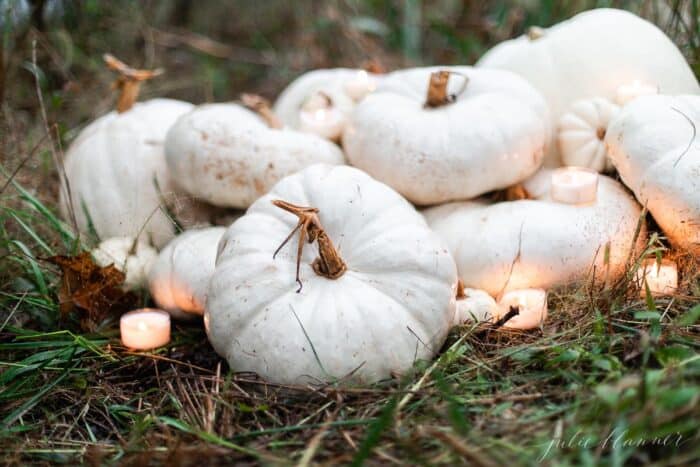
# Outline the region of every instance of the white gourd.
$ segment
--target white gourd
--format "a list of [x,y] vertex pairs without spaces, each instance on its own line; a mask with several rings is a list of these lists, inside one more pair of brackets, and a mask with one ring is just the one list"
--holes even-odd
[[[308,102],[320,93],[326,95],[331,101],[333,107],[341,111],[344,115],[349,116],[355,107],[355,100],[346,90],[347,84],[358,78],[363,71],[358,69],[342,68],[324,69],[314,70],[303,74],[291,82],[280,94],[274,104],[273,110],[284,124],[294,129],[300,129],[299,114]],[[368,85],[370,89],[375,86],[380,78],[378,74],[367,73]]]
[[151,295],[158,306],[177,318],[189,318],[203,314],[206,301],[206,295],[209,281],[214,271],[218,244],[226,229],[225,227],[211,227],[203,229],[195,229],[184,232],[171,241],[159,254],[150,271],[148,282]]
[[149,272],[158,255],[157,251],[149,245],[143,241],[135,242],[133,237],[115,237],[102,241],[91,253],[97,265],[103,267],[113,265],[117,269],[125,274],[124,287],[128,290],[134,290],[146,287]]
[[586,167],[601,172],[608,172],[614,169],[609,159],[605,143],[605,135],[609,123],[619,111],[620,107],[614,103],[604,98],[589,98],[575,101],[570,107],[568,111],[564,113],[559,121],[557,140],[563,164],[567,166]]
[[168,211],[174,212],[181,223],[190,226],[204,223],[210,215],[210,210],[176,188],[172,177],[167,170],[163,146],[167,131],[179,116],[193,108],[189,103],[168,99],[155,99],[138,104],[123,113],[111,112],[95,120],[83,130],[70,146],[64,159],[65,179],[61,176],[60,204],[63,217],[70,220],[72,209],[81,232],[90,232],[91,224],[100,238],[124,236],[134,237],[138,235],[141,240],[152,242],[158,248],[175,236],[176,226]]
[[334,144],[320,137],[287,129],[270,128],[259,115],[238,104],[209,104],[200,106],[180,118],[169,131],[166,142],[166,154],[169,170],[185,191],[198,198],[219,206],[246,208],[282,178],[315,163],[344,164],[343,152]]
[[461,325],[468,322],[490,322],[492,318],[498,314],[498,306],[493,297],[483,290],[464,288],[464,296],[457,296],[455,317],[454,321],[454,325]]
[[[270,381],[280,383],[306,383],[340,379],[342,383],[376,381],[410,369],[416,359],[430,359],[439,350],[452,324],[455,311],[456,268],[446,246],[428,227],[420,214],[396,192],[357,169],[346,166],[315,165],[281,180],[267,195],[258,200],[228,229],[220,243],[216,269],[211,279],[205,314],[205,326],[214,349],[227,360],[234,371],[253,371]],[[273,256],[280,245],[296,227],[301,218],[309,222],[299,229],[316,242],[303,242],[299,277],[301,288],[296,280],[298,233]],[[318,208],[317,212],[301,210],[274,200]]]
[[551,126],[545,102],[536,90],[521,78],[509,72],[465,67],[431,67],[399,71],[387,74],[377,89],[358,104],[343,136],[343,145],[350,162],[398,191],[410,201],[422,205],[472,198],[489,191],[508,187],[531,176],[540,166]]
[[[613,9],[596,9],[581,13],[548,29],[534,29],[527,35],[498,44],[484,55],[477,63],[478,67],[510,70],[525,78],[542,93],[549,105],[554,123],[578,98],[601,97],[614,100],[619,86],[629,84],[637,80],[657,86],[662,94],[697,94],[700,90],[697,80],[680,51],[668,37],[655,25],[629,12]],[[552,145],[544,163],[548,166],[562,165],[557,145]]]
[[700,126],[700,96],[683,95],[679,96],[643,96],[629,103],[611,123],[606,136],[609,154],[623,181],[635,194],[638,200],[646,207],[672,243],[696,255],[700,254],[700,144],[697,131]]
[[[586,206],[571,205],[551,201],[547,188],[541,199],[504,202],[491,204],[483,200],[447,204],[425,210],[424,214],[429,224],[447,243],[456,261],[460,277],[466,287],[481,289],[496,297],[506,291],[529,288],[549,288],[567,285],[589,279],[593,271],[597,280],[614,280],[624,273],[631,249],[643,247],[645,234],[643,230],[634,244],[635,233],[641,213],[640,207],[618,182],[600,175],[596,202]],[[610,249],[606,266],[606,248]]]

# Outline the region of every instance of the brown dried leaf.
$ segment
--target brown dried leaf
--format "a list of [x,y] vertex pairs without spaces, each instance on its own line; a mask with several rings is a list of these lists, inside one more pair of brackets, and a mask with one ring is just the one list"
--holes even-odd
[[62,279],[59,291],[59,305],[62,319],[66,319],[72,312],[80,317],[80,326],[83,331],[91,332],[95,330],[98,324],[111,315],[117,315],[134,307],[137,301],[136,295],[130,292],[126,292],[122,287],[126,276],[113,265],[102,267],[95,264],[89,252],[84,252],[77,256],[54,256],[46,259],[50,262],[60,267],[62,271]]

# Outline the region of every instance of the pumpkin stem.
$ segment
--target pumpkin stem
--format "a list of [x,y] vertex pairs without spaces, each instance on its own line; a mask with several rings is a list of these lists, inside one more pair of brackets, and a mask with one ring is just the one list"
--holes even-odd
[[467,296],[464,289],[464,284],[461,278],[459,278],[457,282],[456,299],[460,300],[463,299],[467,298]]
[[363,62],[361,68],[369,73],[378,74],[382,74],[386,73],[386,69],[382,63],[380,62],[378,58],[374,57]]
[[521,200],[534,199],[530,194],[525,188],[522,183],[520,183],[515,185],[508,187],[505,192],[505,196],[507,201],[514,201]]
[[[457,97],[465,91],[469,80],[467,76],[453,71],[442,70],[431,73],[428,88],[426,100],[424,106],[428,108],[436,108],[456,101]],[[449,79],[452,74],[463,76],[463,83],[458,91],[452,94],[448,94],[448,89]]]
[[297,216],[299,220],[297,225],[273,254],[273,260],[282,248],[292,237],[299,230],[299,241],[297,249],[296,268],[296,280],[299,285],[297,293],[301,292],[302,284],[299,276],[301,257],[305,242],[312,243],[316,241],[318,246],[319,256],[312,264],[313,270],[319,275],[331,279],[336,279],[342,276],[347,267],[323,228],[318,215],[319,209],[312,207],[303,207],[281,200],[272,200],[274,205]]
[[284,126],[280,119],[275,115],[268,100],[261,96],[255,94],[243,93],[241,96],[241,102],[244,106],[258,114],[266,123],[271,128],[276,129],[280,129]]
[[138,97],[142,80],[143,81],[151,79],[163,73],[163,69],[147,70],[136,69],[127,65],[123,62],[110,54],[104,54],[103,59],[109,69],[117,72],[120,76],[112,83],[112,89],[116,89],[119,93],[117,103],[117,112],[122,113],[127,111],[132,108]]

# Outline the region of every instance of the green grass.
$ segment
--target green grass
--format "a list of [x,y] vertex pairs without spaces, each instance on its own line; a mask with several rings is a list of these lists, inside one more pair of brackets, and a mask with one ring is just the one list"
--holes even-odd
[[[0,456],[2,464],[158,464],[201,465],[205,462],[255,461],[268,464],[324,464],[521,465],[687,465],[700,459],[700,283],[695,264],[684,264],[682,295],[651,300],[627,296],[618,289],[561,291],[551,296],[550,318],[542,331],[517,334],[465,327],[453,331],[437,361],[418,363],[413,372],[399,379],[363,388],[307,388],[265,384],[253,375],[232,372],[209,346],[200,323],[174,324],[172,344],[153,353],[130,352],[119,344],[116,318],[103,323],[94,334],[78,333],[73,322],[60,320],[57,300],[58,270],[44,259],[55,254],[71,254],[90,246],[90,239],[76,237],[70,224],[57,215],[57,177],[30,70],[38,76],[49,122],[60,129],[54,148],[65,147],[88,118],[108,108],[111,101],[104,91],[111,77],[99,67],[99,57],[105,50],[147,65],[166,65],[169,74],[146,89],[147,96],[166,95],[197,101],[232,99],[240,90],[253,89],[273,96],[290,77],[309,67],[356,64],[372,55],[392,66],[420,63],[470,63],[496,40],[517,34],[532,24],[549,24],[587,7],[612,4],[642,10],[652,2],[541,2],[532,9],[501,1],[459,9],[447,2],[429,1],[402,2],[356,1],[325,3],[321,12],[312,12],[308,2],[300,2],[296,13],[284,2],[242,2],[236,16],[213,1],[181,20],[169,1],[142,8],[140,1],[84,2],[82,15],[69,12],[66,27],[31,31],[16,39],[4,38],[10,81],[2,111],[0,205]],[[223,45],[237,44],[226,58],[190,47],[184,34],[177,46],[157,38],[157,31],[183,31],[208,32]],[[698,21],[668,29],[697,71],[700,45]],[[366,31],[359,40],[338,40],[354,24]],[[37,40],[37,68],[31,65],[31,40]],[[648,253],[654,255],[660,243],[653,237]],[[698,3],[682,3],[696,16]],[[419,17],[422,28],[409,27]]]

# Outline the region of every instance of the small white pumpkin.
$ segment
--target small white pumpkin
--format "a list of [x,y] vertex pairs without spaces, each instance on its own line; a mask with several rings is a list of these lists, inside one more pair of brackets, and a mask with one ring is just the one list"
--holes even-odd
[[150,271],[148,282],[151,295],[158,306],[166,310],[176,318],[189,318],[203,314],[206,301],[207,288],[210,278],[214,271],[218,244],[226,229],[225,227],[209,227],[211,228],[189,230],[176,237],[160,252]]
[[355,100],[360,100],[368,93],[374,90],[381,76],[358,69],[342,68],[314,70],[303,74],[291,82],[280,94],[274,104],[273,110],[284,124],[294,129],[300,129],[300,112],[320,95],[327,96],[333,107],[343,113],[346,117],[350,115],[355,105]]
[[521,78],[509,72],[465,67],[434,67],[412,69],[390,73],[382,81],[377,90],[359,103],[343,136],[343,145],[350,162],[398,191],[412,202],[423,205],[472,198],[486,192],[507,187],[525,179],[534,173],[540,165],[549,136],[550,126],[546,105],[539,93]]
[[[346,166],[315,165],[281,180],[267,195],[258,200],[230,227],[221,240],[216,269],[210,283],[205,314],[205,326],[214,349],[227,360],[234,371],[255,371],[269,381],[280,383],[322,382],[338,378],[344,382],[373,382],[408,370],[416,359],[431,359],[440,348],[453,322],[457,276],[454,262],[442,241],[430,230],[420,214],[397,193],[357,169]],[[302,233],[298,244],[294,233]]]
[[193,196],[219,206],[246,208],[282,178],[315,163],[344,164],[343,152],[334,144],[320,137],[287,129],[272,128],[257,114],[240,105],[234,104],[209,104],[200,106],[182,117],[174,124],[168,133],[166,141],[166,156],[170,172],[182,187]]
[[[700,92],[697,80],[680,51],[662,31],[651,23],[629,12],[613,9],[597,9],[581,13],[568,20],[546,29],[536,28],[526,35],[497,45],[483,56],[477,63],[478,67],[503,69],[513,71],[524,77],[541,92],[548,102],[554,122],[578,99],[593,97],[601,97],[614,100],[619,86],[626,85],[639,80],[658,87],[664,94],[696,93]],[[561,162],[557,146],[551,144],[551,150],[544,163],[548,166],[560,166]]]
[[601,172],[609,172],[614,168],[608,156],[605,141],[605,136],[609,122],[619,112],[620,107],[607,99],[597,97],[578,100],[573,103],[567,112],[563,114],[559,122],[557,140],[563,164],[567,166],[586,167]]
[[456,299],[456,310],[454,320],[454,325],[461,325],[468,322],[491,322],[494,316],[498,315],[499,308],[493,297],[483,290],[468,288],[463,288],[463,293],[458,293]]
[[646,207],[672,243],[696,255],[700,254],[700,142],[697,137],[700,126],[700,96],[642,96],[626,105],[617,117],[610,124],[606,137],[609,154],[623,181],[635,194],[638,200]]
[[[425,210],[424,214],[429,224],[447,243],[456,261],[460,276],[465,286],[484,290],[494,297],[510,290],[532,288],[548,289],[588,279],[593,269],[597,280],[614,280],[624,273],[631,247],[642,248],[644,241],[644,231],[635,246],[633,241],[641,210],[635,200],[629,196],[622,185],[608,177],[600,176],[596,203],[586,206],[563,204],[550,200],[548,190],[541,199],[504,202],[491,204],[483,200],[447,204]],[[606,266],[606,248],[610,249]]]
[[150,270],[158,255],[157,251],[149,245],[142,241],[136,242],[133,237],[114,237],[101,242],[91,253],[97,265],[103,267],[114,265],[117,269],[125,274],[124,287],[128,290],[133,290],[144,288],[147,284],[147,278]]
[[[155,99],[133,105],[138,93],[138,81],[131,81],[123,76],[118,83],[122,90],[118,102],[119,112],[113,111],[97,119],[83,129],[70,146],[64,159],[65,177],[61,177],[60,204],[62,215],[69,221],[74,213],[80,232],[90,232],[93,228],[102,239],[121,236],[136,237],[160,248],[176,234],[176,220],[185,226],[204,224],[211,214],[211,210],[175,188],[172,177],[168,174],[163,146],[167,131],[179,116],[191,110],[192,104],[170,99]],[[145,71],[126,69],[134,73],[149,73]]]

